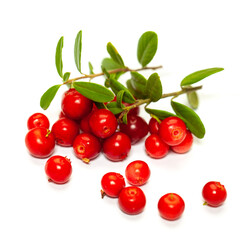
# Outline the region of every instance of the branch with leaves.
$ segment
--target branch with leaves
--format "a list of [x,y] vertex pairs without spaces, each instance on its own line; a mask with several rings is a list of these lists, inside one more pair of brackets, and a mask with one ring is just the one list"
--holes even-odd
[[[82,33],[80,30],[76,37],[74,47],[74,57],[76,66],[81,76],[70,79],[70,72],[63,72],[62,50],[63,48],[63,36],[59,40],[56,48],[55,61],[57,71],[62,80],[60,84],[57,84],[49,88],[42,96],[40,102],[40,106],[45,110],[49,107],[57,92],[61,86],[65,85],[71,88],[75,88],[81,94],[95,102],[97,108],[104,108],[108,109],[115,114],[119,114],[119,121],[127,122],[127,115],[130,110],[141,105],[145,105],[145,111],[156,118],[162,120],[167,117],[172,116],[178,116],[183,120],[190,131],[198,138],[203,138],[205,134],[205,128],[200,118],[194,110],[197,109],[199,100],[198,99],[197,91],[203,88],[200,86],[191,86],[194,84],[211,75],[223,70],[223,68],[211,68],[202,70],[192,73],[184,78],[180,83],[180,90],[170,93],[163,93],[161,80],[157,72],[152,73],[148,79],[138,72],[148,70],[156,70],[162,68],[162,66],[148,66],[155,55],[158,47],[158,37],[156,33],[151,31],[145,32],[138,41],[137,48],[137,58],[142,67],[133,69],[126,66],[121,56],[111,42],[107,43],[107,51],[110,57],[103,59],[101,65],[102,72],[98,73],[94,73],[92,64],[89,61],[89,74],[83,74],[81,67]],[[151,102],[157,102],[166,97],[171,97],[171,106],[174,113],[158,109],[153,109],[147,107]],[[174,100],[181,94],[186,94],[191,108]],[[126,81],[126,86],[119,81],[121,76],[130,71],[131,78]],[[90,81],[91,80],[101,76],[105,77],[105,82],[104,86]],[[131,104],[130,106],[124,106],[123,102]],[[82,81],[87,78],[89,81]],[[116,97],[116,102],[112,100]]]

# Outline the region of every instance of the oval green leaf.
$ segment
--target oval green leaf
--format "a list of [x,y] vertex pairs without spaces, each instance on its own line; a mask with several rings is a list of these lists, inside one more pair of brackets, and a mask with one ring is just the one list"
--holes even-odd
[[75,40],[74,51],[74,57],[76,66],[79,72],[81,73],[81,59],[82,43],[82,31],[80,30],[77,35]]
[[[147,95],[145,94],[146,92],[146,87],[147,81],[144,76],[137,72],[133,72],[135,71],[131,72],[131,82],[132,86],[134,89],[136,91],[142,94],[142,96],[143,96]],[[146,97],[142,97],[144,98]]]
[[194,92],[187,92],[187,98],[190,105],[193,109],[197,109],[199,104],[199,102],[198,95],[196,91],[192,91]]
[[167,111],[155,109],[145,108],[146,112],[155,116],[159,119],[162,120],[168,117],[175,116],[176,116],[176,115]]
[[147,31],[149,32],[145,32],[140,38],[138,42],[137,53],[137,57],[140,64],[144,67],[152,60],[157,50],[158,44],[158,37],[156,33],[151,31]]
[[124,110],[123,109],[119,107],[117,102],[111,102],[106,105],[107,109],[108,109],[115,115],[120,113]]
[[171,105],[174,111],[185,123],[187,127],[195,136],[199,138],[203,138],[205,134],[205,128],[199,116],[190,108],[184,105],[179,103],[172,100],[171,103]]
[[208,68],[210,69],[206,69],[194,72],[187,76],[182,80],[180,85],[183,86],[187,86],[195,83],[211,75],[221,71],[225,69],[223,68]]
[[107,50],[109,54],[115,63],[119,64],[122,67],[124,67],[124,63],[121,56],[120,55],[116,49],[110,41],[107,45]]
[[62,84],[57,84],[59,85],[55,85],[49,88],[42,96],[40,100],[40,105],[42,109],[46,110],[50,105],[57,92],[61,85]]
[[162,86],[159,75],[157,73],[153,73],[149,78],[147,81],[146,88],[146,92],[147,98],[151,99],[152,102],[156,102],[161,98],[162,94]]
[[126,85],[128,89],[131,93],[136,99],[144,99],[145,97],[142,93],[138,92],[133,88],[131,80],[127,80],[126,83]]
[[58,73],[61,78],[63,78],[63,69],[62,54],[63,43],[64,37],[61,37],[58,42],[56,49],[55,58],[55,63],[57,70]]
[[114,95],[110,90],[103,86],[102,85],[90,82],[74,82],[73,85],[74,88],[83,95],[88,98],[96,102],[109,102],[114,99]]

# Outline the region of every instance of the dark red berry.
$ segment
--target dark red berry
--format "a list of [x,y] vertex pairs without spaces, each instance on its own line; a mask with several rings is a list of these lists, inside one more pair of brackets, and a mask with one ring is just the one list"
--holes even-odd
[[50,125],[49,119],[43,114],[41,113],[35,113],[29,117],[27,122],[27,126],[29,130],[36,127],[43,127],[48,129]]
[[179,144],[175,146],[172,146],[171,148],[174,152],[179,153],[185,153],[189,151],[193,143],[193,138],[192,134],[188,129],[187,132],[185,139]]
[[159,134],[160,123],[160,119],[158,122],[155,118],[151,118],[149,122],[149,130],[150,134]]

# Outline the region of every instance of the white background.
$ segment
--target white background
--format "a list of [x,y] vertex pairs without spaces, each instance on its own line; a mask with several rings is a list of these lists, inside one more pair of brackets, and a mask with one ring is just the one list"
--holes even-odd
[[[239,179],[239,128],[239,64],[240,48],[239,25],[240,19],[238,1],[183,1],[105,1],[70,1],[19,1],[13,0],[0,2],[0,21],[1,29],[0,46],[1,92],[0,96],[1,116],[1,132],[0,201],[1,239],[33,239],[38,240],[59,239],[165,239],[226,239],[231,234],[235,239],[239,238]],[[60,109],[60,100],[65,88],[60,89],[51,106],[44,112],[39,106],[40,97],[49,87],[60,82],[55,66],[55,48],[60,37],[64,35],[63,62],[63,72],[70,71],[73,77],[79,76],[74,63],[73,50],[74,39],[79,30],[83,30],[82,70],[88,74],[88,61],[92,62],[95,72],[100,72],[101,59],[108,56],[106,49],[107,42],[111,41],[121,54],[127,66],[134,68],[140,67],[136,57],[136,48],[139,37],[146,31],[155,31],[159,38],[159,46],[155,57],[150,65],[162,64],[164,68],[158,71],[162,81],[164,93],[179,90],[179,82],[187,75],[195,71],[212,67],[222,67],[226,69],[202,81],[203,89],[199,91],[200,105],[197,111],[206,127],[206,134],[204,140],[195,139],[191,151],[185,155],[170,154],[162,160],[151,159],[145,154],[143,141],[133,147],[129,157],[121,163],[114,163],[101,156],[87,165],[75,158],[71,148],[56,147],[55,154],[66,155],[71,159],[73,168],[71,180],[66,185],[58,185],[48,182],[44,172],[44,167],[46,160],[36,159],[30,156],[25,147],[24,139],[27,132],[26,122],[28,117],[35,112],[43,112],[48,116],[52,124],[57,120]],[[148,183],[142,187],[147,199],[146,207],[142,215],[130,216],[120,212],[116,199],[100,198],[100,179],[107,171],[115,171],[123,174],[127,164],[136,159],[144,160],[148,163],[152,173]],[[186,205],[185,212],[179,220],[171,222],[162,219],[157,212],[157,201],[166,192],[176,192],[182,196]],[[201,191],[204,184],[211,180],[220,181],[228,190],[228,197],[224,205],[218,208],[203,206]],[[151,105],[171,112],[169,99]],[[149,118],[142,109],[141,114],[148,122]],[[185,97],[180,97],[178,102],[187,103]],[[126,81],[130,75],[126,74],[121,81]],[[142,72],[147,78],[151,72]],[[104,79],[98,78],[96,82],[102,83]]]

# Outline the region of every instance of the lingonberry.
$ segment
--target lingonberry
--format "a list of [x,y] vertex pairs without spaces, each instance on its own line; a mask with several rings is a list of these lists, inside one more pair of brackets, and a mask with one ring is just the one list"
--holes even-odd
[[193,142],[193,138],[192,134],[188,129],[187,132],[185,139],[179,144],[175,146],[172,146],[171,148],[174,152],[179,153],[185,153],[189,151],[191,147]]
[[55,183],[59,184],[63,184],[69,181],[70,177],[72,173],[72,168],[70,160],[68,158],[61,156],[57,155],[50,158],[49,158],[45,165],[45,172],[49,180],[54,182]]
[[160,123],[160,119],[159,121],[152,117],[151,119],[150,117],[149,124],[149,130],[150,134],[159,134]]
[[211,181],[207,183],[206,183],[203,188],[202,190],[202,194],[204,201],[205,199],[205,204],[206,204],[210,206],[217,207],[223,204],[223,203],[226,199],[227,195],[226,187],[219,182],[215,181]]
[[98,156],[101,150],[101,144],[98,138],[93,135],[89,133],[80,133],[75,139],[73,143],[73,147],[75,155],[82,160],[87,163]]
[[119,196],[120,191],[125,187],[125,182],[124,178],[121,174],[114,172],[108,172],[102,177],[101,182],[102,189],[101,192],[103,198],[104,196],[105,195],[115,198]]
[[128,115],[127,118],[127,124],[123,123],[120,123],[120,131],[126,134],[130,137],[132,145],[136,143],[145,137],[148,133],[149,129],[148,130],[148,125],[145,120],[141,117],[136,115]]
[[146,204],[146,198],[144,193],[139,187],[135,186],[130,186],[122,189],[119,195],[118,199],[118,203],[121,210],[125,213],[130,214],[128,215],[133,215],[141,213],[144,209]]
[[57,144],[61,146],[68,147],[73,145],[73,142],[75,138],[79,133],[79,128],[78,124],[74,121],[70,119],[66,118],[60,118],[53,124],[52,129],[52,133],[54,134],[55,138]]
[[164,142],[162,140],[160,136],[156,134],[151,134],[150,137],[149,135],[145,141],[145,148],[146,152],[150,157],[158,159],[162,158],[167,155],[167,154],[169,151],[169,146]]
[[106,109],[99,109],[95,111],[94,111],[91,116],[89,120],[89,123],[92,133],[96,136],[100,138],[106,138],[112,135],[116,130],[118,125],[117,120],[114,114],[110,111]]
[[174,146],[179,144],[183,141],[186,136],[186,133],[187,131],[185,123],[179,118],[174,116],[166,118],[160,123],[159,133],[163,141],[170,146]]
[[137,186],[140,186],[146,183],[148,180],[150,176],[150,170],[148,164],[145,162],[140,160],[136,160],[128,164],[125,170],[125,175],[129,184]]
[[110,160],[115,161],[120,161],[125,159],[128,155],[131,149],[131,142],[129,138],[126,134],[120,132],[116,132],[110,137],[104,140],[103,145],[103,152],[106,157]]
[[76,90],[74,88],[70,88],[69,90],[65,92],[62,99],[61,106],[63,112],[65,116],[73,120],[79,120],[91,112],[93,106],[93,102],[92,101],[81,94]]
[[168,220],[175,220],[179,218],[182,214],[185,208],[185,204],[183,200],[178,194],[174,193],[169,193],[164,195],[159,199],[158,204],[158,210],[160,214],[161,217]]
[[27,123],[27,127],[29,130],[36,127],[43,127],[48,129],[50,125],[49,119],[43,114],[41,113],[35,113],[29,117]]
[[55,146],[55,140],[54,136],[52,132],[46,128],[40,127],[35,127],[37,128],[30,129],[26,135],[25,138],[25,143],[27,148],[31,155],[38,158],[44,158],[48,157],[53,153]]

